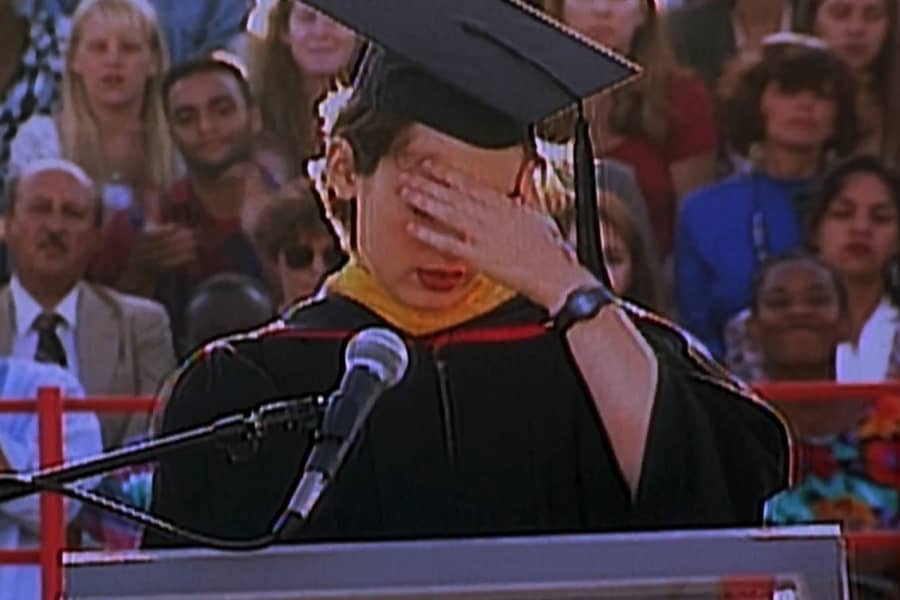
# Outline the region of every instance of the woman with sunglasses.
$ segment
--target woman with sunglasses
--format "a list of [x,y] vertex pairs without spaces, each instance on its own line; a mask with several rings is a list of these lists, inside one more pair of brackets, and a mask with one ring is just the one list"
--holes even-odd
[[285,186],[276,197],[262,211],[255,232],[255,241],[267,263],[268,270],[277,276],[277,284],[272,288],[279,290],[279,305],[282,310],[313,295],[327,275],[339,267],[345,260],[338,238],[323,216],[317,193],[307,180],[301,179]]
[[[341,380],[343,348],[355,332],[374,326],[393,329],[402,337],[411,358],[404,378],[377,401],[347,459],[298,535],[304,539],[350,540],[566,533],[635,528],[759,523],[763,500],[787,483],[787,432],[777,417],[766,408],[715,383],[713,372],[684,354],[658,358],[685,346],[663,324],[621,306],[594,274],[600,259],[587,244],[597,235],[580,240],[586,268],[577,262],[542,205],[533,181],[534,140],[531,126],[579,96],[574,82],[541,69],[542,61],[573,60],[598,90],[635,72],[626,63],[570,36],[517,3],[494,1],[455,3],[405,2],[402,23],[375,2],[308,1],[393,48],[372,47],[365,58],[352,96],[329,134],[326,175],[328,214],[340,224],[351,261],[326,283],[322,294],[283,317],[283,325],[218,345],[180,375],[162,420],[162,433],[178,431],[278,396],[328,392]],[[154,482],[153,510],[159,515],[214,536],[247,540],[270,532],[301,473],[309,438],[295,430],[268,434],[258,451],[237,459],[212,446],[160,463]],[[457,28],[461,20],[482,29],[490,44]],[[144,545],[180,545],[180,540],[151,535]],[[581,144],[578,165],[593,167],[587,144]],[[580,206],[595,207],[580,185]],[[687,373],[706,371],[702,387]],[[596,232],[594,215],[578,226]],[[490,36],[508,25],[503,43]],[[472,59],[454,64],[447,55]]]

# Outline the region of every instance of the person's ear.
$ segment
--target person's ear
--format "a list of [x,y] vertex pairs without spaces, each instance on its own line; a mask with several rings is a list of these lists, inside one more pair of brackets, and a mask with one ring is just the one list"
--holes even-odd
[[328,188],[339,200],[348,201],[356,199],[358,195],[359,179],[356,169],[354,152],[350,144],[344,138],[336,138],[329,146],[326,161],[326,180]]

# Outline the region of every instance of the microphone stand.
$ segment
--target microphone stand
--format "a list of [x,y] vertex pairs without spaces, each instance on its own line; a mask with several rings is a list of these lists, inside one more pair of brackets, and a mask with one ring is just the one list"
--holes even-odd
[[[103,474],[124,467],[155,461],[164,456],[182,451],[189,448],[214,442],[256,442],[274,427],[283,427],[290,430],[298,427],[310,432],[318,430],[323,418],[328,401],[324,396],[276,400],[262,405],[246,413],[227,415],[205,425],[128,446],[92,457],[26,473],[0,475],[0,503],[46,490],[62,493],[110,509],[110,500],[87,491],[69,487],[69,483]],[[163,529],[176,529],[160,520]],[[158,521],[151,517],[146,521]]]

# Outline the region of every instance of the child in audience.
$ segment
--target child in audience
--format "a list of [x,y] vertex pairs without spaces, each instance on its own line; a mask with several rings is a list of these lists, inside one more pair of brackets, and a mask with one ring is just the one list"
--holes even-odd
[[[816,522],[839,522],[849,531],[896,528],[900,526],[900,413],[900,401],[895,397],[885,397],[875,401],[851,399],[823,402],[797,401],[778,401],[777,406],[786,416],[800,439],[798,481],[794,487],[775,496],[766,506],[767,519],[772,523],[786,525]],[[847,292],[839,275],[818,258],[808,254],[794,253],[770,261],[763,265],[755,282],[747,328],[761,354],[763,370],[755,375],[743,374],[755,381],[841,381],[836,364],[841,341],[846,337],[850,316]],[[878,588],[897,590],[896,583],[891,584],[889,570],[896,567],[896,556],[868,553],[852,557],[852,585],[863,598],[896,596],[872,596]]]

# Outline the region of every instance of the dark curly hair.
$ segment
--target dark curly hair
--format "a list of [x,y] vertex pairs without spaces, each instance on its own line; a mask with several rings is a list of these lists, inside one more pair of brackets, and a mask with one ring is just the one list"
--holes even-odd
[[749,155],[752,146],[764,140],[766,133],[765,119],[761,109],[762,97],[767,86],[773,82],[786,92],[812,91],[822,96],[834,99],[837,108],[835,122],[836,131],[825,147],[824,151],[833,151],[842,156],[848,154],[856,147],[859,137],[859,125],[856,110],[856,86],[851,74],[842,61],[830,51],[824,48],[792,43],[779,43],[766,46],[756,61],[732,63],[723,76],[718,89],[720,98],[719,115],[720,126],[726,140],[732,149],[743,155]]

